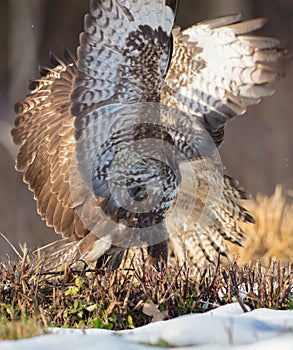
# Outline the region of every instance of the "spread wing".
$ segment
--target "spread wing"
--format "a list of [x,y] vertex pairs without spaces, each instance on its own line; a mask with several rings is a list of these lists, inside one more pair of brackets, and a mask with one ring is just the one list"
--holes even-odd
[[[144,0],[146,1],[92,1],[91,6],[91,13],[85,17],[85,31],[80,38],[80,46],[78,50],[78,72],[75,89],[72,95],[72,111],[76,118],[75,124],[77,144],[76,150],[80,170],[89,188],[92,184],[92,166],[101,146],[106,144],[114,133],[119,133],[122,128],[126,129],[131,127],[132,116],[122,118],[120,114],[123,107],[127,104],[150,102],[159,102],[170,58],[171,42],[171,34],[175,13],[176,1]],[[105,192],[106,182],[95,179],[94,190],[96,194],[100,195]],[[114,148],[108,147],[110,154],[108,158],[103,155],[99,167],[103,169],[103,161],[106,169],[114,155],[110,153]],[[117,148],[121,147],[118,139]]]
[[[170,39],[175,13],[176,1],[163,2],[156,0],[133,1],[117,0],[91,0],[90,14],[85,17],[85,32],[81,35],[77,62],[68,53],[64,62],[51,55],[54,68],[41,68],[41,78],[30,83],[30,91],[25,99],[16,104],[15,111],[18,116],[12,134],[13,142],[20,147],[15,168],[24,173],[24,180],[33,192],[38,206],[38,211],[47,224],[67,238],[73,236],[78,240],[89,236],[90,228],[100,220],[100,200],[89,193],[84,185],[76,163],[76,154],[80,164],[83,160],[81,155],[89,158],[95,156],[97,146],[95,142],[99,137],[95,122],[99,114],[108,112],[108,105],[118,107],[123,103],[159,101],[161,90],[169,61],[170,51]],[[106,251],[111,243],[99,246],[91,256],[94,261]],[[105,140],[107,140],[107,119],[104,124],[100,122]],[[90,248],[85,244],[79,248],[88,253]],[[87,240],[92,248],[95,242],[92,238]],[[85,137],[86,142],[75,142]],[[60,255],[65,252],[61,248]]]
[[261,98],[272,95],[275,90],[274,83],[281,72],[275,63],[287,52],[280,48],[279,39],[250,35],[251,32],[262,27],[266,21],[262,18],[240,22],[240,15],[231,15],[203,22],[182,31],[178,28],[173,30],[174,42],[174,50],[169,72],[167,77],[162,100],[164,104],[171,105],[201,119],[204,124],[218,145],[223,141],[225,123],[230,119],[246,112],[247,107],[260,102]]
[[75,211],[70,194],[68,169],[73,156],[75,144],[74,135],[74,119],[70,112],[70,95],[72,91],[74,77],[76,73],[76,64],[68,53],[66,62],[57,59],[51,54],[51,60],[55,68],[40,68],[41,78],[30,83],[30,92],[25,99],[15,104],[15,111],[18,115],[14,128],[11,133],[14,142],[20,149],[16,162],[16,169],[24,173],[24,180],[28,185],[30,190],[34,192],[34,197],[37,201],[38,212],[46,222],[48,226],[53,227],[57,233],[62,233],[64,237],[77,236],[83,236],[86,230]]
[[[204,125],[217,146],[223,141],[225,123],[232,118],[245,113],[248,106],[258,103],[263,97],[272,95],[275,89],[273,84],[281,73],[277,65],[279,60],[287,52],[281,48],[278,39],[250,35],[249,33],[263,26],[265,19],[257,19],[241,22],[239,15],[232,15],[202,22],[181,32],[179,28],[173,29],[174,43],[174,50],[162,97],[162,103],[179,109],[193,116]],[[241,205],[241,200],[248,197],[235,180],[214,168],[209,166],[208,160],[196,159],[189,164],[197,176],[197,191],[191,194],[189,189],[183,189],[186,204],[193,201],[194,208],[188,217],[184,209],[176,215],[186,217],[184,226],[179,227],[175,217],[170,214],[167,218],[167,225],[171,231],[172,227],[178,227],[178,234],[170,235],[170,242],[176,257],[181,263],[188,262],[201,267],[206,261],[217,262],[218,254],[228,257],[229,253],[225,241],[230,241],[241,246],[245,234],[241,231],[240,222],[244,221],[254,223],[253,219]],[[207,197],[209,192],[215,192],[213,196]]]

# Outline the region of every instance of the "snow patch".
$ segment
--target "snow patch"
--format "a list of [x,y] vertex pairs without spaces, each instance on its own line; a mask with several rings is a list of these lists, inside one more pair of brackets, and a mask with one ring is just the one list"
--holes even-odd
[[280,347],[284,350],[293,350],[293,311],[279,311],[264,309],[255,310],[244,314],[238,303],[233,303],[202,314],[195,314],[187,315],[170,320],[157,322],[132,330],[126,330],[118,332],[100,329],[90,329],[84,330],[55,328],[51,329],[51,334],[17,341],[0,341],[0,350],[63,350],[67,348],[74,350],[85,349],[90,350],[95,349],[144,350],[148,349],[153,350],[161,349],[160,344],[168,345],[182,349],[207,350],[229,349],[258,350],[272,350]]

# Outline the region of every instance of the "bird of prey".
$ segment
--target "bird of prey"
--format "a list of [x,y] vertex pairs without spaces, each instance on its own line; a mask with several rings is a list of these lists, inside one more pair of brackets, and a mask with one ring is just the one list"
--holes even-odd
[[31,82],[28,95],[14,106],[17,116],[12,133],[13,142],[20,147],[15,168],[21,172],[37,203],[38,212],[48,225],[63,236],[46,260],[56,267],[64,261],[77,266],[79,262],[105,264],[111,267],[119,266],[124,253],[129,247],[146,246],[151,260],[155,265],[160,258],[167,262],[168,250],[180,262],[201,267],[206,261],[215,263],[220,255],[230,257],[225,240],[241,245],[244,235],[240,228],[240,222],[254,222],[253,218],[238,202],[248,197],[236,180],[226,174],[217,150],[223,141],[225,124],[231,119],[246,112],[247,107],[258,103],[263,97],[272,95],[274,88],[273,84],[280,74],[277,63],[284,52],[277,39],[249,34],[266,23],[262,18],[242,22],[239,15],[230,15],[202,22],[184,30],[174,26],[177,4],[177,0],[90,0],[90,12],[85,16],[84,31],[80,36],[80,45],[77,51],[77,58],[66,50],[62,59],[51,54],[52,67],[40,67],[40,78]]

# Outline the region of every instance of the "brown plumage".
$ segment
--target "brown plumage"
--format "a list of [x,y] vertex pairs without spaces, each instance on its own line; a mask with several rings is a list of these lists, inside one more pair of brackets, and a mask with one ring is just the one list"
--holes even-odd
[[[92,0],[90,14],[85,16],[85,32],[81,35],[77,61],[67,50],[63,61],[51,54],[52,68],[40,69],[41,78],[30,83],[30,93],[15,106],[17,117],[12,134],[13,142],[20,147],[16,163],[17,170],[24,173],[24,180],[34,194],[41,217],[66,239],[56,244],[47,262],[56,266],[63,261],[76,263],[81,260],[87,263],[108,259],[108,265],[118,266],[125,250],[129,247],[145,243],[153,259],[167,258],[167,238],[178,261],[201,266],[205,261],[216,262],[218,253],[229,256],[225,240],[241,245],[244,235],[239,226],[240,221],[254,222],[252,218],[237,201],[248,198],[236,181],[223,173],[217,148],[223,141],[225,123],[233,117],[245,113],[247,106],[258,103],[262,97],[271,95],[274,91],[273,83],[280,74],[275,62],[286,52],[280,48],[278,40],[266,37],[250,36],[250,32],[263,26],[264,19],[241,22],[239,15],[227,16],[204,22],[183,31],[173,26],[176,3],[153,0],[132,1]],[[156,141],[167,142],[175,152],[161,151],[156,145]],[[126,191],[132,202],[131,208],[122,205],[126,199]],[[141,210],[140,203],[147,205],[147,210]],[[143,142],[152,139],[151,145]],[[194,187],[189,185],[194,177]],[[145,160],[144,154],[152,154]]]

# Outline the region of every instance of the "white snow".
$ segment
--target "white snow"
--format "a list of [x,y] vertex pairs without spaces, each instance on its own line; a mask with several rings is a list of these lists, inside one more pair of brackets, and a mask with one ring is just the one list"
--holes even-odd
[[277,311],[266,309],[260,309],[244,314],[239,305],[235,303],[220,307],[204,314],[195,314],[179,317],[175,319],[153,323],[133,330],[126,330],[117,332],[99,329],[89,329],[85,330],[52,328],[50,334],[28,339],[13,341],[0,341],[0,350],[67,350],[94,349],[149,350],[164,349],[158,345],[162,341],[172,347],[177,347],[181,350],[193,349],[198,350],[202,349],[207,350],[229,349],[274,350],[278,348],[285,350],[293,350],[293,311]]

